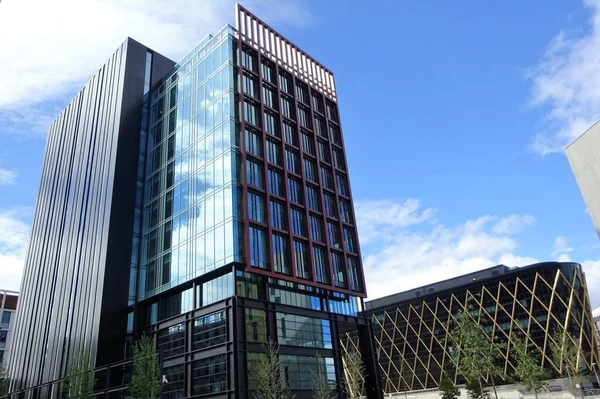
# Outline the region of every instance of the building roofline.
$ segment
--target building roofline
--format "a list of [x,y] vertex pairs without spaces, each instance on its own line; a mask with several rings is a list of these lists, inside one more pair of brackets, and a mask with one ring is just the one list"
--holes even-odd
[[565,151],[571,146],[574,144],[588,132],[593,129],[596,125],[600,123],[600,120],[599,120],[594,123],[587,129],[581,134],[571,142],[565,147]]

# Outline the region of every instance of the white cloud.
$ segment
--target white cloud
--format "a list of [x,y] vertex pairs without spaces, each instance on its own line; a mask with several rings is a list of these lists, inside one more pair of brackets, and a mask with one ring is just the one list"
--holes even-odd
[[[535,219],[528,215],[512,215],[501,217],[487,215],[450,227],[432,221],[429,209],[422,210],[418,200],[410,200],[402,204],[389,201],[360,201],[356,209],[361,241],[369,298],[372,299],[428,284],[502,263],[511,266],[520,266],[538,262],[535,258],[517,256],[515,252],[518,248],[516,234],[532,224]],[[389,215],[405,215],[394,219]],[[363,236],[365,231],[368,235],[366,241]]]
[[[156,0],[152,1],[132,0],[125,2],[118,0],[59,0],[55,1],[35,0],[3,0],[0,15],[0,37],[7,39],[0,42],[0,111],[1,133],[20,133],[26,129],[11,127],[7,122],[24,124],[29,128],[45,134],[49,118],[56,116],[55,106],[50,101],[60,98],[64,101],[60,108],[69,100],[63,97],[77,90],[85,83],[128,36],[177,61],[207,34],[215,32],[227,23],[234,24],[234,0],[215,1],[211,0]],[[314,19],[301,1],[251,0],[245,3],[246,7],[271,24],[285,23],[300,26],[311,23]]]
[[532,69],[530,77],[532,84],[532,105],[537,106],[545,106],[547,110],[541,132],[536,135],[531,146],[534,151],[543,155],[556,152],[562,152],[567,145],[584,132],[600,118],[600,37],[600,0],[585,0],[584,2],[591,12],[591,27],[588,27],[583,35],[561,32],[550,42],[542,59],[536,67]]
[[20,284],[29,237],[30,226],[22,219],[30,215],[30,210],[27,208],[14,208],[7,210],[0,210],[0,288],[16,290],[20,289]]
[[573,248],[568,246],[568,241],[569,241],[566,237],[562,236],[557,236],[555,239],[552,249],[552,256],[555,257],[568,253],[573,251]]
[[16,171],[0,167],[0,185],[10,185],[15,183],[17,175]]

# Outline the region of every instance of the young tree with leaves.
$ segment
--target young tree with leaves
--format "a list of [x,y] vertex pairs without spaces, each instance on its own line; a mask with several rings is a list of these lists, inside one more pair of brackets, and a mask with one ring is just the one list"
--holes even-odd
[[133,359],[133,372],[130,389],[130,395],[127,399],[159,399],[162,381],[160,373],[160,367],[158,357],[153,339],[147,336],[142,336],[137,342],[134,348]]
[[550,344],[550,355],[553,363],[558,370],[561,377],[568,377],[570,381],[574,395],[577,396],[576,391],[575,384],[584,382],[583,374],[587,370],[581,366],[581,359],[585,355],[565,328],[559,328],[554,331],[551,337]]
[[254,394],[255,399],[292,399],[293,397],[285,380],[280,362],[279,347],[275,342],[268,340],[263,346],[265,353],[258,361],[256,368],[253,372],[257,381],[257,388]]
[[465,387],[468,399],[489,399],[491,396],[488,391],[484,390],[484,389],[480,381],[467,381]]
[[453,360],[459,373],[469,382],[478,384],[480,395],[484,395],[485,393],[482,381],[482,377],[490,377],[496,399],[498,398],[494,381],[494,376],[502,376],[503,372],[497,365],[497,360],[501,352],[505,349],[506,345],[496,341],[495,337],[488,336],[482,328],[471,316],[472,307],[467,312],[463,311],[459,312],[454,321],[452,329],[449,336],[451,342],[455,349]]
[[353,350],[343,355],[343,361],[345,378],[344,382],[347,396],[350,399],[358,399],[365,396],[365,387],[366,369],[361,354],[358,352]]
[[327,377],[327,372],[321,367],[322,363],[322,359],[321,355],[317,351],[316,358],[317,365],[315,370],[311,370],[313,387],[313,395],[314,399],[332,399],[332,390],[329,381]]
[[511,351],[515,366],[515,371],[517,379],[519,379],[528,391],[533,390],[537,399],[539,391],[545,389],[547,385],[546,380],[550,378],[550,373],[541,366],[539,351],[532,349],[527,337],[517,337],[512,339],[512,346]]
[[76,354],[68,368],[64,384],[63,395],[64,398],[73,399],[87,399],[92,397],[94,386],[96,381],[94,375],[93,369],[90,363],[90,356],[88,351],[81,351]]
[[451,379],[446,376],[440,381],[439,388],[438,386],[442,399],[458,399],[460,396],[460,391],[454,384]]

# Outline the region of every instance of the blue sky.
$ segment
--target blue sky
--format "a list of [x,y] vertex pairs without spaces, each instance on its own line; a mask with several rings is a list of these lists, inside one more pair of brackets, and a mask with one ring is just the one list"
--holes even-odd
[[[562,149],[600,117],[600,1],[549,2],[533,1],[478,2],[386,1],[377,2],[252,0],[243,4],[335,72],[368,286],[372,298],[500,263],[522,265],[537,261],[570,259],[584,264],[594,306],[600,306],[600,245]],[[76,1],[4,0],[0,5],[0,37],[11,38],[0,43],[0,287],[18,288],[42,162],[47,126],[127,35],[176,60],[204,36],[233,20],[233,2],[178,0],[148,4],[140,0],[130,0],[125,8],[119,1],[80,0]]]

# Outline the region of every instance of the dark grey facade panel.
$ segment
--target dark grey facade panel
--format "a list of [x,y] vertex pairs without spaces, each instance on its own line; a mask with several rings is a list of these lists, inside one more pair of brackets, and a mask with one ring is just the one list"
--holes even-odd
[[[76,351],[87,350],[98,364],[122,359],[123,350],[114,344],[118,335],[123,342],[126,326],[127,292],[139,143],[143,99],[145,62],[148,48],[128,38],[50,126],[29,249],[26,258],[21,300],[15,328],[14,350],[9,360],[9,370],[16,390],[60,378]],[[158,56],[160,73],[171,68],[174,62]]]

